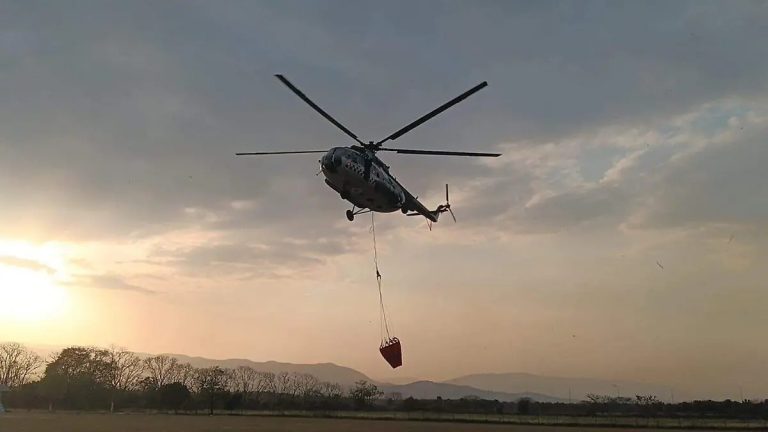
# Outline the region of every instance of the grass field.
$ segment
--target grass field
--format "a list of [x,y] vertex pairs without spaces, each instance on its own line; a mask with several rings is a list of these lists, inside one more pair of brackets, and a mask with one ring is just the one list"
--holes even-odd
[[[120,414],[59,412],[55,413],[16,411],[0,415],[0,432],[188,432],[231,432],[336,431],[341,432],[354,431],[377,432],[403,431],[410,432],[421,431],[430,432],[434,431],[457,432],[467,431],[560,432],[584,431],[589,432],[604,431],[649,431],[647,428],[620,427],[556,426],[505,424],[460,423],[425,421],[356,419],[340,419],[264,416],[233,416],[219,415],[211,417],[202,415],[137,414],[132,413]],[[656,431],[679,431],[683,429],[652,429]]]

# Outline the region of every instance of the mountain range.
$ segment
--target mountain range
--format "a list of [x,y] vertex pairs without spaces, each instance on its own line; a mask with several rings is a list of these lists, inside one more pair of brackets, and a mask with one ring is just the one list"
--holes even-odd
[[466,375],[441,382],[415,379],[402,379],[397,382],[375,380],[354,369],[330,363],[310,364],[283,363],[274,361],[260,362],[244,359],[219,360],[175,354],[166,354],[197,367],[219,366],[232,368],[243,365],[252,367],[257,370],[276,373],[283,371],[288,372],[309,373],[324,381],[335,382],[348,387],[360,380],[376,383],[385,394],[399,393],[403,398],[435,398],[439,396],[445,399],[456,399],[467,396],[474,396],[485,399],[496,399],[502,401],[513,401],[525,397],[544,402],[564,402],[585,400],[588,393],[632,396],[636,394],[653,394],[661,399],[670,394],[670,388],[654,384],[586,378],[576,378],[545,376],[523,373],[490,373]]
[[588,378],[579,378],[544,376],[522,373],[484,373],[464,376],[445,381],[449,384],[470,386],[491,391],[502,392],[520,391],[546,394],[562,399],[576,401],[584,400],[589,393],[595,394],[633,397],[637,395],[655,395],[661,400],[667,400],[671,393],[670,387],[656,384]]
[[[525,373],[484,373],[467,375],[440,382],[436,382],[402,377],[394,382],[385,382],[372,379],[363,373],[351,368],[330,363],[308,364],[297,364],[272,361],[258,362],[246,359],[226,359],[222,360],[168,353],[166,355],[177,358],[180,362],[189,363],[195,367],[204,367],[217,366],[232,368],[239,366],[249,366],[257,370],[267,372],[292,372],[312,374],[322,381],[335,382],[347,387],[354,385],[355,381],[364,380],[375,383],[386,394],[398,394],[403,397],[456,399],[468,396],[505,401],[514,401],[526,396],[536,401],[557,402],[580,401],[586,399],[587,393],[620,395],[632,397],[636,394],[652,394],[665,401],[672,390],[668,387],[654,384],[587,378],[575,378],[544,376]],[[50,347],[31,347],[39,353],[45,353],[46,357],[55,351]],[[153,354],[137,353],[141,357],[148,357]]]

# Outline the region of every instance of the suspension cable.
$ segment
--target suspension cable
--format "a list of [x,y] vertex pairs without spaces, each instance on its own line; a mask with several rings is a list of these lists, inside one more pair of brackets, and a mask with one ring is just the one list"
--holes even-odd
[[375,228],[374,212],[371,212],[371,231],[373,239],[373,248],[374,262],[380,302],[380,330],[382,341],[384,341],[384,332],[386,332],[386,340],[388,341],[391,339],[388,325],[388,322],[384,305],[381,285],[382,277],[379,269]]

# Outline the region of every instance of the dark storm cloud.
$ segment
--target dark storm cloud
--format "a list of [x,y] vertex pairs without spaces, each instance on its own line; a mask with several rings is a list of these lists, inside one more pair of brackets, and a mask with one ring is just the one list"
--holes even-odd
[[[4,234],[78,239],[152,235],[183,226],[236,231],[257,225],[305,239],[320,235],[312,222],[338,220],[345,205],[312,174],[318,168],[315,156],[236,159],[232,154],[238,150],[326,148],[350,141],[279,84],[271,74],[284,72],[315,100],[363,137],[380,138],[480,81],[488,79],[491,87],[392,144],[409,147],[490,150],[501,141],[526,138],[532,143],[607,124],[643,124],[686,111],[706,101],[730,97],[747,97],[765,89],[768,46],[757,42],[768,36],[766,8],[761,3],[651,2],[412,4],[352,2],[314,3],[290,2],[272,3],[136,2],[6,3],[0,21],[0,119],[0,191],[6,204],[1,217]],[[475,161],[386,156],[399,178],[418,194],[437,193],[445,180],[461,184],[489,172]],[[553,204],[558,197],[529,212],[553,223],[568,223]],[[217,223],[203,223],[188,214],[190,208],[219,212]],[[229,203],[240,200],[257,201],[259,210],[236,210]],[[491,196],[481,205],[498,206],[498,196]],[[590,208],[584,208],[575,219],[588,217]],[[597,196],[598,204],[610,201],[609,196]],[[340,226],[332,234],[347,232],[349,226]]]

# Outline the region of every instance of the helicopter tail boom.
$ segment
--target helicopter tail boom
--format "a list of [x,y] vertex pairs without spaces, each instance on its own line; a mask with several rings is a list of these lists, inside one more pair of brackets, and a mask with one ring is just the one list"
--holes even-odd
[[446,199],[445,204],[439,204],[435,210],[427,210],[424,206],[419,203],[420,209],[415,212],[405,214],[408,216],[416,216],[420,215],[425,217],[429,222],[438,222],[439,218],[442,213],[449,212],[452,218],[456,223],[456,218],[451,208],[451,205],[449,201],[448,184],[445,185],[446,195]]

